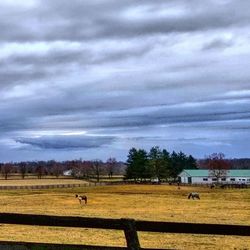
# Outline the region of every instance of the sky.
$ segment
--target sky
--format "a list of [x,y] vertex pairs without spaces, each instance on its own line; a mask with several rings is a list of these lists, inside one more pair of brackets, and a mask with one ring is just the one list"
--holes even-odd
[[140,0],[24,0],[0,0],[0,162],[28,160],[68,160],[81,158],[86,160],[97,159],[105,160],[110,157],[114,157],[118,160],[126,160],[130,147],[149,149],[153,146],[192,155],[196,158],[202,158],[215,152],[222,152],[229,158],[250,157],[250,4],[250,0]]

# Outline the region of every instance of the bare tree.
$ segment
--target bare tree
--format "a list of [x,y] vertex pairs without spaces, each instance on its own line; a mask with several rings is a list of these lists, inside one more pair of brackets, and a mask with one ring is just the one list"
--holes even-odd
[[60,163],[54,162],[51,169],[54,176],[56,176],[56,178],[59,178],[60,174],[61,176],[63,172],[63,169],[61,165],[59,164]]
[[95,177],[98,183],[100,180],[100,175],[103,169],[103,163],[102,161],[97,159],[97,160],[92,161],[92,163],[91,167],[95,176]]
[[22,179],[24,179],[27,172],[27,163],[25,162],[20,162],[19,165],[19,171],[22,177]]
[[92,163],[89,161],[76,160],[74,161],[70,161],[68,164],[68,168],[72,169],[72,175],[78,178],[87,178],[91,175],[92,169]]
[[44,174],[45,170],[45,168],[43,164],[39,164],[38,162],[38,166],[37,164],[35,171],[37,175],[38,179],[41,179]]
[[5,179],[6,180],[7,180],[10,173],[12,172],[13,168],[13,167],[11,163],[7,163],[3,164],[1,168],[1,172]]
[[226,160],[225,159],[225,155],[222,153],[214,153],[210,155],[205,159],[205,164],[209,170],[210,176],[214,177],[215,178],[217,182],[219,182],[221,178],[226,178],[228,171],[230,168],[230,163]]
[[82,161],[80,167],[82,177],[86,179],[87,178],[89,178],[90,174],[91,176],[92,168],[92,162],[90,161]]
[[106,163],[106,168],[109,178],[112,178],[113,175],[116,167],[117,165],[117,163],[116,158],[109,158]]

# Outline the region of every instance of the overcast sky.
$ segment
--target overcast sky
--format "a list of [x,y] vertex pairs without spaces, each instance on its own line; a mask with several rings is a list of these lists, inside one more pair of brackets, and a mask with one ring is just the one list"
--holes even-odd
[[157,145],[170,151],[182,151],[197,158],[201,158],[214,152],[222,152],[229,158],[250,156],[250,0],[244,0],[98,0],[0,0],[0,161],[38,160],[95,159],[106,159],[111,156],[125,161],[128,151],[132,147],[148,149]]

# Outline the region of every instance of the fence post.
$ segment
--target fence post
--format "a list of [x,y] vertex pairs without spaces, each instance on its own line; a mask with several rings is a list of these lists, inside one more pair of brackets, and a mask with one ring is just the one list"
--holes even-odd
[[136,224],[134,219],[126,219],[122,218],[121,221],[124,228],[124,232],[127,244],[127,248],[130,250],[138,250],[140,249],[140,245],[138,235],[136,229]]

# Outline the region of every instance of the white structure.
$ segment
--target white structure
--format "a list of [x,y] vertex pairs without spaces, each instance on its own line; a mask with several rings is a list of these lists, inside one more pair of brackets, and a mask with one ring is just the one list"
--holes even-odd
[[71,176],[73,172],[72,170],[67,170],[63,172],[63,175],[66,176]]
[[193,184],[197,183],[198,184],[209,184],[217,182],[230,183],[241,183],[250,184],[250,169],[234,169],[228,170],[226,176],[223,177],[218,180],[214,177],[208,169],[191,169],[193,170],[184,169],[178,176],[181,183],[186,183]]

